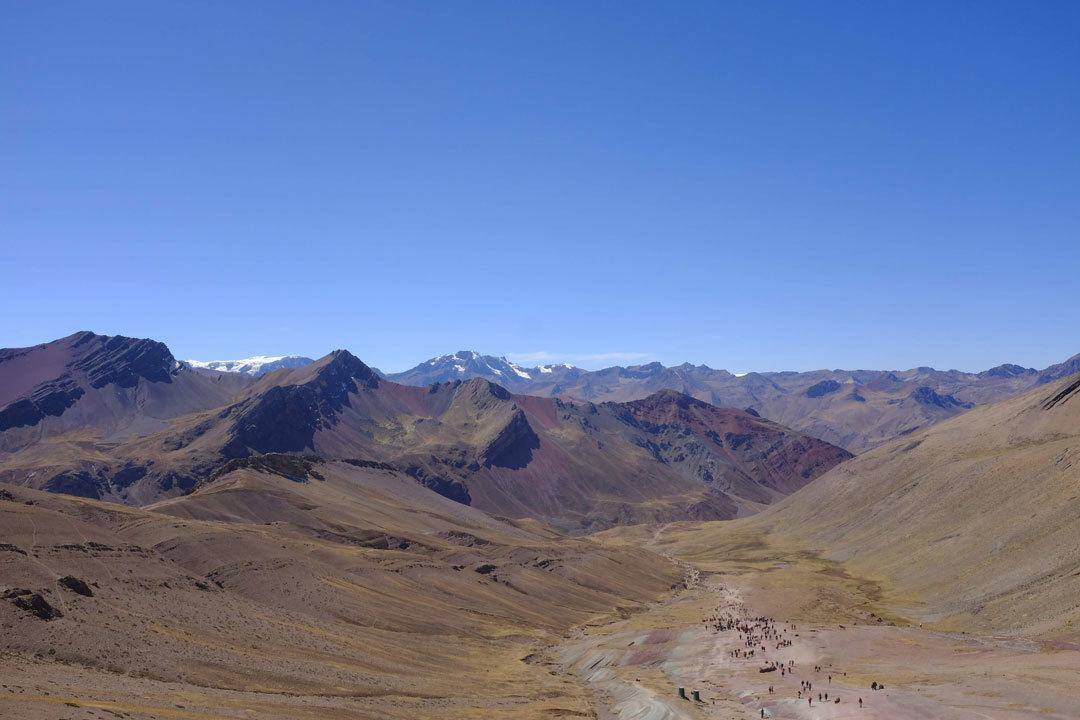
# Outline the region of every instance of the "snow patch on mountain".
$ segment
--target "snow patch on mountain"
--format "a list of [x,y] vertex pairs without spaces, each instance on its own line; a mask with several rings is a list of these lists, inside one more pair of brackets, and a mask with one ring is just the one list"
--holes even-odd
[[299,356],[264,356],[260,355],[236,360],[218,360],[204,361],[191,359],[183,361],[193,367],[211,371],[239,373],[254,376],[259,376],[281,368],[296,368],[306,366],[314,361],[310,358]]

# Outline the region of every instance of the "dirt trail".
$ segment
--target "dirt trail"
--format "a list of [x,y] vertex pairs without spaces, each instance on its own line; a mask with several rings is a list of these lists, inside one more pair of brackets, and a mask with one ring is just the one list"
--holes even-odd
[[[873,613],[865,620],[852,621],[852,608],[844,605],[840,575],[822,576],[813,598],[820,612],[821,596],[836,604],[836,622],[806,621],[771,616],[769,594],[786,587],[784,573],[789,573],[791,593],[809,593],[805,569],[788,562],[731,573],[704,572],[697,565],[661,552],[684,569],[684,587],[639,615],[602,626],[587,627],[549,653],[554,664],[595,691],[603,720],[673,720],[683,718],[749,718],[907,720],[950,718],[965,720],[1080,717],[1080,688],[1077,684],[1080,656],[1076,651],[1039,652],[1035,643],[938,633],[890,622]],[[700,692],[701,702],[679,698],[679,687]],[[655,546],[665,528],[659,527],[648,544]],[[872,682],[885,685],[883,689],[871,689]]]

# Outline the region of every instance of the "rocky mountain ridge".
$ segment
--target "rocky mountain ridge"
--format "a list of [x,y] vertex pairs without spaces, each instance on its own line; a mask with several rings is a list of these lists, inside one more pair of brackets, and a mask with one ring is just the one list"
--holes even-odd
[[[512,380],[503,384],[522,394],[565,397],[598,402],[636,400],[668,388],[716,405],[754,410],[761,415],[858,453],[906,433],[929,426],[982,404],[991,403],[1080,370],[1080,355],[1041,371],[1007,363],[977,373],[921,367],[904,370],[834,370],[732,373],[722,369],[687,363],[669,367],[657,362],[639,365],[617,366],[591,371],[575,368],[545,372],[519,366]],[[492,373],[494,357],[463,350],[453,356],[437,357],[407,371],[386,376],[411,385],[480,376],[497,382],[499,376]],[[454,359],[477,358],[483,365],[458,362]]]
[[[847,452],[741,410],[722,409],[668,390],[635,404],[587,402],[516,394],[481,377],[416,387],[390,381],[343,349],[300,368],[282,368],[257,378],[226,386],[223,373],[210,378],[174,361],[168,353],[147,354],[147,340],[101,338],[92,342],[117,351],[116,379],[128,383],[124,364],[131,358],[157,357],[130,391],[153,394],[170,412],[146,417],[147,404],[139,395],[110,395],[113,411],[124,420],[122,433],[85,398],[49,422],[0,434],[0,442],[13,451],[0,458],[0,479],[44,489],[139,504],[189,492],[230,460],[270,453],[309,454],[324,458],[388,463],[440,494],[509,517],[537,517],[572,530],[650,519],[719,518],[754,512],[851,456]],[[58,341],[71,355],[83,340]],[[36,364],[39,376],[52,376],[46,362]],[[0,363],[0,387],[9,387],[9,377]],[[30,350],[45,359],[51,351],[41,346]],[[72,378],[82,383],[82,370],[70,370]],[[162,378],[157,370],[173,368]]]

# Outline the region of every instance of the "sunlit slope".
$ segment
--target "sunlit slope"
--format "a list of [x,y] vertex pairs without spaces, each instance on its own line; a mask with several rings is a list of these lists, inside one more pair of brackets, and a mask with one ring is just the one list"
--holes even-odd
[[[0,716],[52,717],[69,702],[155,716],[221,715],[225,707],[257,707],[260,717],[412,718],[417,717],[544,717],[554,712],[589,713],[588,696],[527,659],[533,649],[555,641],[574,624],[634,609],[666,592],[679,579],[676,567],[649,552],[603,548],[586,540],[563,539],[537,523],[514,525],[439,496],[408,477],[384,468],[270,457],[221,475],[189,495],[146,510],[13,487],[0,495],[0,590],[19,587],[39,595],[63,616],[43,620],[6,599],[0,601],[6,654],[0,668],[12,690],[0,695]],[[81,596],[57,582],[69,574],[86,582],[94,594]]]
[[895,441],[841,465],[761,515],[736,527],[768,531],[771,542],[795,543],[834,559],[867,576],[884,578],[896,595],[907,594],[918,600],[917,613],[950,625],[1076,631],[1080,612],[1075,601],[1080,594],[1080,376],[1076,375],[1008,400],[980,408],[929,429]]

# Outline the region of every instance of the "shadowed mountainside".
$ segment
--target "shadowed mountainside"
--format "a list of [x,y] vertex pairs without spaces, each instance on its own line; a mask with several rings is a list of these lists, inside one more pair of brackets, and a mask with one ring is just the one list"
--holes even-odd
[[0,350],[0,451],[15,451],[51,436],[82,430],[89,436],[114,441],[162,429],[170,418],[224,404],[246,383],[242,378],[226,375],[204,376],[176,362],[166,345],[152,340],[80,332],[65,338],[29,348]]

